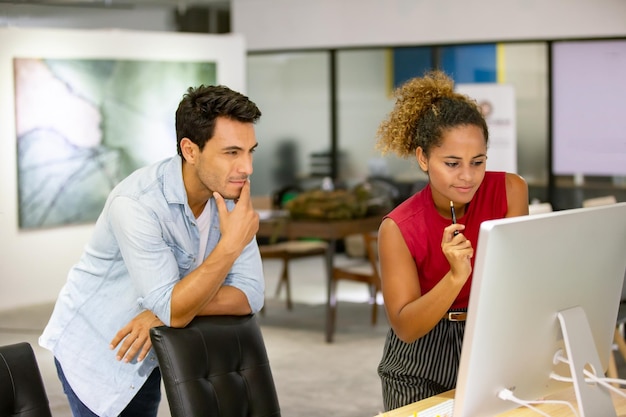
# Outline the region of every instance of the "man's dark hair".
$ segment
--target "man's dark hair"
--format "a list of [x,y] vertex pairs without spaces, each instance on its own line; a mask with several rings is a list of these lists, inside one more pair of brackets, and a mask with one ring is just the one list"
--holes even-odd
[[255,103],[245,96],[224,86],[208,86],[202,85],[196,88],[190,87],[179,104],[176,115],[177,153],[182,156],[180,145],[181,140],[186,137],[198,146],[201,152],[207,141],[213,137],[217,117],[223,117],[246,123],[256,123],[262,114]]

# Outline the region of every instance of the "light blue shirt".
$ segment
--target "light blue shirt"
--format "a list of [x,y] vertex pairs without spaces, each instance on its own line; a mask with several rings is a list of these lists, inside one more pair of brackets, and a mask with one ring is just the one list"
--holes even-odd
[[[180,155],[138,170],[120,183],[110,194],[103,210],[96,223],[93,235],[78,263],[70,270],[67,281],[60,293],[50,320],[39,340],[41,346],[50,350],[61,364],[67,380],[83,403],[100,416],[117,416],[128,404],[158,364],[153,350],[143,361],[126,363],[115,359],[117,351],[108,349],[110,342],[118,331],[142,311],[149,309],[166,325],[170,324],[171,297],[174,285],[195,268],[196,260],[199,256],[199,234],[195,218],[188,204],[182,177],[182,164]],[[256,313],[262,308],[264,297],[264,279],[261,259],[256,241],[252,239],[229,271],[224,283],[240,289],[247,297],[252,311]],[[202,260],[213,250],[220,238],[218,211],[214,199],[210,199],[211,217],[206,253],[202,255]],[[229,199],[227,205],[230,211],[235,203]]]

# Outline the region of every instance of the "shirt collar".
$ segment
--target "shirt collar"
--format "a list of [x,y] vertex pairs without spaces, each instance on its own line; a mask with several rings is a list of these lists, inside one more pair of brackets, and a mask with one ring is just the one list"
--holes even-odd
[[187,196],[182,174],[182,157],[176,155],[165,162],[163,176],[163,190],[166,201],[170,204],[187,204]]

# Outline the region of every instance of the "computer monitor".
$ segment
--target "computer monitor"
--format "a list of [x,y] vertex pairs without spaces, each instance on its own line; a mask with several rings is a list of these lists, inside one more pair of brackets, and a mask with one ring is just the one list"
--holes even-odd
[[[569,365],[554,366],[555,355],[561,349],[568,358],[558,312],[584,310],[589,326],[577,319],[569,322],[570,331],[584,330],[582,340],[577,334],[568,335],[578,356],[583,356],[584,365],[599,366],[602,375],[608,366],[626,266],[626,202],[608,206],[558,211],[551,213],[488,221],[482,224],[479,234],[469,306],[454,403],[454,417],[473,417],[492,416],[517,407],[516,403],[499,398],[498,393],[505,388],[522,400],[538,400],[568,385],[549,378],[552,371],[570,377]],[[590,343],[597,362],[581,346]],[[584,329],[590,329],[589,337],[585,338]],[[611,395],[600,392],[602,397]]]

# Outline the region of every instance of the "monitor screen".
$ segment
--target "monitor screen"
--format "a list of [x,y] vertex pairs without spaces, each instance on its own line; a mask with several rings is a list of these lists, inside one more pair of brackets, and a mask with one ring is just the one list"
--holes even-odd
[[626,119],[623,115],[623,99],[626,95],[626,40],[608,40],[558,41],[551,43],[552,60],[551,71],[552,155],[553,172],[559,175],[570,175],[577,174],[609,176],[626,175]]
[[580,306],[587,318],[593,341],[603,373],[608,365],[626,267],[626,202],[609,206],[567,210],[544,214],[488,221],[481,225],[478,243],[466,326],[454,403],[454,417],[471,417],[492,416],[517,407],[516,403],[498,398],[499,391],[507,389],[522,400],[537,400],[565,387],[568,383],[553,381],[549,375],[554,371],[565,376],[570,376],[568,365],[554,366],[554,356],[560,350],[566,350],[557,313]]

